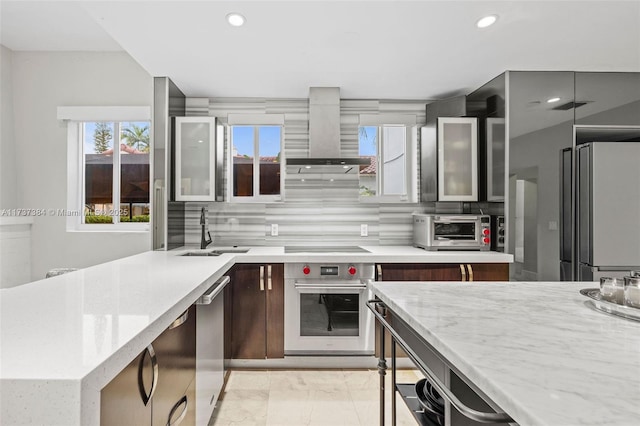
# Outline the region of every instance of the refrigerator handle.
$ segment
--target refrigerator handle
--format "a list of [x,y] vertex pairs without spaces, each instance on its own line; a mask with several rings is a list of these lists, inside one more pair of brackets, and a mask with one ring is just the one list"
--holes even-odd
[[577,242],[576,246],[577,252],[577,264],[592,264],[591,241],[591,218],[592,214],[591,195],[591,177],[592,173],[591,162],[592,147],[589,143],[578,147],[577,153],[578,165],[577,163],[578,174],[576,195],[577,197],[576,204],[578,207],[578,215],[576,219],[576,232]]

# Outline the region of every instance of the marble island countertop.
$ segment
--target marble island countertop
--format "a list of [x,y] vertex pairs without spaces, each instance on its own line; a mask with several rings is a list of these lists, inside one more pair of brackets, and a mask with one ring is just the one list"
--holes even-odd
[[[344,261],[345,253],[312,254],[308,253],[285,254],[283,247],[250,247],[246,254],[224,254],[215,257],[179,256],[198,247],[184,247],[173,251],[152,251],[0,291],[0,421],[3,425],[28,424],[92,425],[99,423],[100,390],[235,263],[280,262]],[[349,262],[497,263],[512,262],[512,255],[490,252],[428,252],[413,247],[382,246],[365,248],[370,252],[349,254]]]
[[597,287],[597,283],[536,282],[482,283],[436,283],[378,282],[372,284],[373,292],[442,355],[456,369],[521,425],[613,425],[628,426],[640,423],[640,323],[604,314],[587,305],[587,298],[579,293],[581,288]]

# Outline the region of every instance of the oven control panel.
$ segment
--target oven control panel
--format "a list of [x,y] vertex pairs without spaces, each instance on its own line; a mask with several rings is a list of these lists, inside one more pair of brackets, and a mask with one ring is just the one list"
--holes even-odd
[[337,266],[320,266],[320,275],[323,276],[338,276],[339,274],[339,267]]
[[321,263],[310,263],[287,263],[285,266],[285,278],[293,278],[298,279],[302,278],[313,279],[324,279],[329,280],[334,279],[364,280],[369,279],[373,280],[374,276],[374,265],[369,263],[341,263],[337,264]]

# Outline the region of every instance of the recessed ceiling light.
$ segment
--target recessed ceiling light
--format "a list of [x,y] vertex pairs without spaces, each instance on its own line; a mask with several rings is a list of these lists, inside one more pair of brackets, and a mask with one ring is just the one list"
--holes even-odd
[[227,20],[230,25],[235,26],[242,26],[245,22],[245,17],[242,15],[238,13],[229,13],[226,17]]
[[497,21],[498,17],[497,15],[488,15],[478,20],[476,24],[478,28],[484,28],[488,27],[492,25]]
[[547,103],[554,103],[559,101],[560,99],[560,97],[554,97],[549,99],[548,98]]
[[307,169],[311,169],[311,166],[308,165],[304,167]]

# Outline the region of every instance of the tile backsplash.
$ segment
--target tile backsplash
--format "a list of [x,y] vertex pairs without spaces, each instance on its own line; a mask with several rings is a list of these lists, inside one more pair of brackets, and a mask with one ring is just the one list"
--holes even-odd
[[[199,223],[201,207],[207,210],[207,225],[216,246],[238,245],[269,246],[322,244],[327,245],[412,245],[412,212],[434,212],[445,213],[478,212],[501,213],[502,205],[482,203],[379,203],[359,202],[357,173],[354,179],[344,179],[328,182],[302,181],[299,177],[287,175],[284,186],[284,201],[273,203],[239,203],[219,202],[205,203],[185,202],[185,244],[199,244],[201,232]],[[287,157],[306,157],[308,153],[308,99],[275,99],[253,98],[215,99],[187,98],[187,115],[214,115],[225,125],[228,113],[276,113],[285,115],[284,151]],[[341,100],[341,145],[343,155],[357,156],[359,115],[380,113],[415,114],[418,128],[426,122],[426,101]],[[362,224],[368,225],[368,236],[361,236]],[[278,236],[271,235],[273,223],[278,225]],[[228,175],[225,159],[225,180]],[[225,152],[229,141],[225,140]],[[228,184],[224,181],[225,193]]]
[[[412,243],[412,225],[411,212],[426,211],[423,207],[416,205],[391,205],[345,204],[332,202],[324,203],[320,202],[310,203],[273,203],[269,204],[227,203],[188,203],[185,213],[185,243],[196,243],[200,241],[201,229],[199,221],[201,207],[207,208],[208,228],[214,238],[214,245],[224,246],[229,245],[308,245],[312,243],[331,245],[369,245],[392,244],[404,245]],[[361,237],[361,224],[367,224],[368,236]],[[278,236],[271,236],[272,224],[278,224]]]

